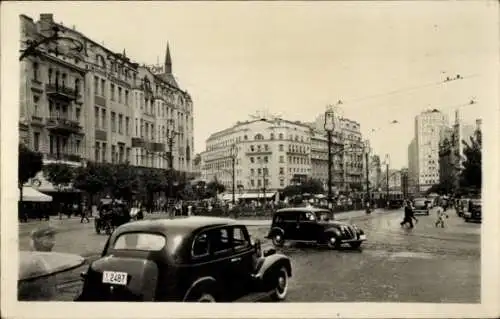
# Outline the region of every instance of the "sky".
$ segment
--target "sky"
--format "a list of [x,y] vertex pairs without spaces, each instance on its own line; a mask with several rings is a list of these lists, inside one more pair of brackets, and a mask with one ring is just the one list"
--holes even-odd
[[[455,107],[460,106],[462,118],[466,123],[474,123],[476,118],[483,118],[497,109],[496,96],[498,85],[495,67],[498,56],[496,5],[494,1],[440,2],[270,2],[89,2],[16,2],[3,4],[3,10],[16,15],[23,13],[37,20],[40,13],[53,13],[56,21],[75,28],[90,38],[117,52],[126,51],[128,56],[139,63],[152,64],[163,62],[167,41],[170,45],[174,73],[180,85],[191,94],[194,105],[195,152],[204,151],[206,138],[212,133],[229,127],[238,121],[249,119],[249,115],[264,110],[290,120],[311,121],[330,104],[342,99],[341,114],[360,123],[363,134],[369,138],[374,152],[382,156],[389,153],[393,169],[407,166],[407,147],[413,136],[415,115],[426,109],[442,109],[453,119]],[[445,77],[459,74],[465,79],[442,84]],[[473,98],[478,104],[465,106]],[[390,124],[395,119],[399,124]]]

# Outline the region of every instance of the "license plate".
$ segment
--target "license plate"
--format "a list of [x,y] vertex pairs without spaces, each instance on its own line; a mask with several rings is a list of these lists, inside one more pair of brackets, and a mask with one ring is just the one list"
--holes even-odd
[[124,272],[104,271],[103,274],[102,281],[103,283],[121,285],[126,285],[127,283],[127,278],[128,274]]
[[362,240],[366,240],[366,235],[362,234],[364,235],[360,235],[359,239]]

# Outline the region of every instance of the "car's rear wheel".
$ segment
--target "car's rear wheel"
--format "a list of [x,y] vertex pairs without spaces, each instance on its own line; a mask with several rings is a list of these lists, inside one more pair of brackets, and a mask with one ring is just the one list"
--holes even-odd
[[281,247],[283,246],[285,241],[284,238],[283,234],[280,232],[275,232],[272,237],[272,241],[273,245],[277,247]]
[[287,271],[285,267],[281,267],[277,273],[276,277],[275,275],[275,281],[276,279],[275,285],[271,298],[274,301],[281,301],[285,300],[287,295],[288,289],[288,275]]
[[214,296],[212,294],[204,292],[205,293],[200,294],[196,302],[216,302],[216,300]]

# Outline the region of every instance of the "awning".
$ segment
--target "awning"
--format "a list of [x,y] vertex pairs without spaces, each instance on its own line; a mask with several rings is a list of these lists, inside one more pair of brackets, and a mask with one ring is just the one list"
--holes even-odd
[[[42,193],[28,186],[24,186],[23,188],[23,192],[22,197],[23,195],[22,201],[29,202],[50,202],[52,201],[52,197],[48,195]],[[18,197],[20,200],[20,193],[18,188],[18,193],[19,193]]]
[[[271,192],[267,193],[266,191],[265,198],[263,193],[237,193],[235,194],[235,198],[236,200],[243,199],[259,199],[264,198],[269,199],[273,197],[278,193],[274,192]],[[223,200],[232,200],[232,193],[228,193],[230,194],[224,194],[222,197]]]

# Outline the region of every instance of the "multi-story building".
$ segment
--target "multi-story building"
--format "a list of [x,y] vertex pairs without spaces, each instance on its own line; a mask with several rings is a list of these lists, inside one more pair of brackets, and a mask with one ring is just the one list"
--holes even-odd
[[480,127],[480,120],[476,120],[476,128],[472,125],[462,123],[460,116],[459,110],[456,110],[455,115],[455,122],[453,126],[444,128],[440,137],[439,150],[440,183],[448,183],[456,188],[459,186],[459,177],[461,170],[463,167],[463,147],[464,149],[463,141],[468,142],[478,127]]
[[134,62],[123,53],[116,53],[76,30],[54,22],[52,14],[41,14],[38,22],[27,16],[21,15],[21,32],[22,44],[29,40],[37,40],[52,35],[54,25],[64,32],[64,37],[71,38],[80,43],[83,49],[79,52],[69,50],[63,42],[40,45],[34,53],[26,56],[21,62],[20,105],[20,137],[25,144],[43,154],[45,163],[58,160],[76,166],[85,161],[120,163],[128,162],[134,165],[166,169],[170,143],[169,136],[173,137],[174,169],[187,172],[192,171],[193,133],[193,105],[189,94],[178,87],[172,72],[172,63],[168,46],[166,56],[164,72],[160,74],[153,74],[145,68]]
[[418,152],[417,147],[416,138],[413,138],[408,146],[408,193],[413,194],[418,192]]
[[387,189],[387,185],[389,185],[389,191],[401,191],[402,189],[402,174],[400,170],[393,169],[389,169],[389,173],[387,176],[387,171],[384,170],[382,174],[381,182],[380,183],[381,187],[380,187],[382,191],[386,191]]
[[412,179],[416,185],[417,191],[422,192],[439,182],[439,143],[441,132],[448,122],[447,116],[436,109],[423,112],[415,117],[415,132],[414,141],[415,145],[411,145],[411,154],[409,154],[409,168],[412,175]]
[[[313,129],[311,132],[311,166],[312,178],[319,180],[323,183],[324,188],[328,190],[328,139],[325,132],[319,132]],[[343,155],[341,151],[342,145],[341,135],[335,132],[332,136],[332,190],[335,192],[342,189],[344,183],[343,164]]]
[[[337,127],[332,134],[333,152],[334,152],[333,165],[334,172],[333,176],[334,184],[339,190],[349,191],[350,190],[361,190],[363,186],[364,166],[363,141],[359,123],[341,116],[336,123]],[[325,115],[321,114],[316,117],[315,121],[310,124],[312,128],[321,134],[325,134],[324,125]]]
[[231,150],[234,146],[237,150],[235,157],[235,185],[241,190],[255,192],[266,191],[276,191],[311,175],[311,160],[310,155],[311,131],[310,127],[299,122],[294,122],[276,118],[263,118],[250,121],[240,122],[229,128],[212,134],[206,141],[206,150],[201,154],[202,160],[202,178],[207,181],[216,179],[226,186],[227,191],[232,189],[232,166],[233,154]]

